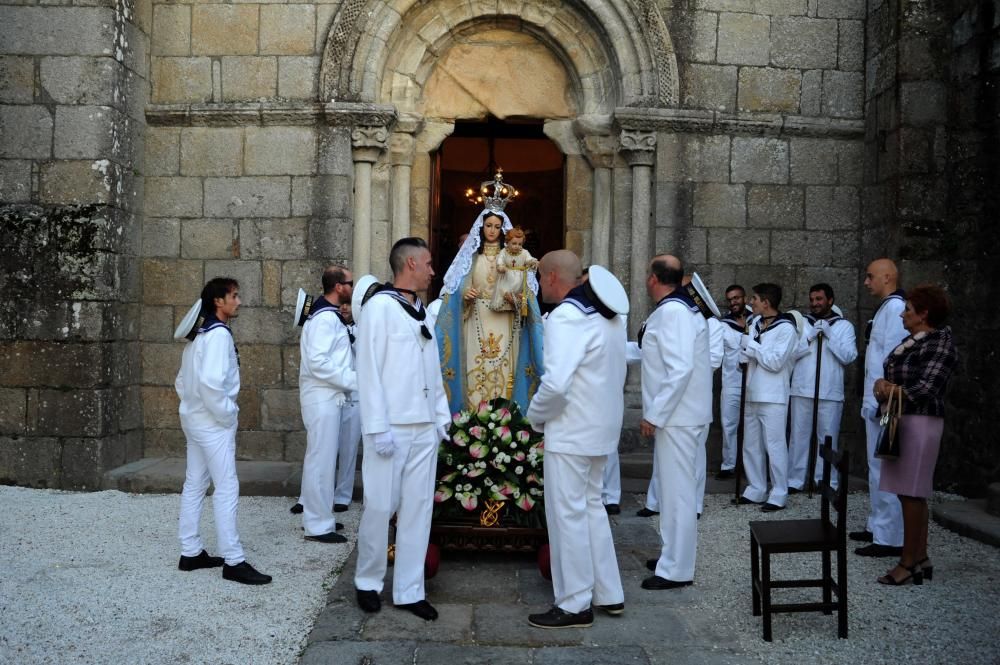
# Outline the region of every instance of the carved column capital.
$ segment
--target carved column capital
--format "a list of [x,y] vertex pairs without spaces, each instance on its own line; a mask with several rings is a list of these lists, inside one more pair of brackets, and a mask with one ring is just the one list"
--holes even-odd
[[613,136],[607,135],[587,135],[582,138],[583,154],[592,168],[612,168],[614,164],[614,159],[616,148],[615,140]]
[[619,149],[630,166],[651,166],[655,163],[656,133],[649,131],[622,129],[619,138]]
[[367,162],[372,163],[376,162],[380,154],[387,149],[389,134],[389,129],[384,125],[376,126],[359,126],[354,128],[351,135],[353,151],[353,161],[358,162]]
[[400,132],[398,126],[391,136],[388,147],[391,164],[395,166],[399,165],[406,166],[412,165],[414,153],[415,140],[412,133]]

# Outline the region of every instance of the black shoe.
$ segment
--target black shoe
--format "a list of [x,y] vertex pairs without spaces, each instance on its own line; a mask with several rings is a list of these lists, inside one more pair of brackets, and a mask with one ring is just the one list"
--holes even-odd
[[625,608],[624,603],[616,603],[618,604],[600,605],[596,605],[591,608],[594,609],[598,609],[610,615],[615,616],[623,614]]
[[364,590],[356,589],[356,596],[359,607],[366,613],[372,613],[379,612],[381,608],[381,601],[378,592],[371,590]]
[[866,530],[862,530],[860,531],[854,531],[849,533],[849,538],[854,541],[861,542],[873,542],[873,532]]
[[658,562],[658,558],[653,558],[647,560],[645,564],[646,568],[651,571],[655,572]]
[[438,613],[434,607],[426,600],[422,600],[414,603],[404,604],[398,604],[394,607],[409,611],[418,617],[427,621],[432,621],[438,619]]
[[304,539],[324,543],[346,543],[348,539],[335,532],[328,532],[330,533],[312,536],[306,535]]
[[[344,524],[342,523],[336,523],[335,527],[335,531],[340,531],[344,529]],[[299,528],[301,529],[300,530],[304,531],[304,526]]]
[[349,506],[345,504],[334,504],[333,509],[335,513],[344,512],[349,511]]
[[657,511],[650,510],[649,508],[644,507],[636,512],[636,515],[640,517],[649,517],[661,514]]
[[674,581],[654,575],[644,580],[641,585],[642,589],[653,590],[664,590],[677,588],[692,585],[694,581]]
[[548,612],[529,615],[528,620],[529,624],[535,627],[544,628],[577,628],[590,627],[593,623],[593,612],[589,609],[583,611],[578,613],[569,613],[557,607],[553,607]]
[[749,499],[743,496],[740,496],[739,499],[732,500],[732,503],[739,505],[760,505],[761,502],[756,502]]
[[889,557],[894,556],[899,557],[902,553],[902,547],[896,547],[872,543],[869,545],[855,549],[855,554],[868,557]]
[[724,480],[731,479],[735,477],[735,472],[731,469],[724,469],[717,472],[715,476],[716,480]]
[[233,566],[228,565],[224,565],[222,575],[224,579],[250,585],[261,585],[270,583],[273,577],[259,572],[255,569],[247,562],[244,561]]
[[784,510],[785,506],[779,506],[775,504],[765,503],[761,508],[762,512],[774,512]]
[[919,566],[915,565],[910,567],[906,567],[900,564],[897,566],[903,569],[910,574],[900,579],[894,577],[891,571],[882,576],[877,578],[877,582],[884,585],[899,586],[911,583],[914,585],[922,585],[924,575]]
[[190,557],[181,555],[178,565],[179,570],[188,572],[200,569],[218,567],[224,565],[224,558],[209,556],[206,550],[202,550],[198,555]]
[[608,515],[616,515],[620,514],[621,510],[620,509],[620,505],[615,503],[616,504],[605,504],[605,509]]
[[290,513],[295,514],[300,514],[303,512],[303,508],[302,504],[298,503],[295,503],[290,509]]
[[787,490],[788,495],[798,494],[803,492],[803,489],[791,487],[790,486]]

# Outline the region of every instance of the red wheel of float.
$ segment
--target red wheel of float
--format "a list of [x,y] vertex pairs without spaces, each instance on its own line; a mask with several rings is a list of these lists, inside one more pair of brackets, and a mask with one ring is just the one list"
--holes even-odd
[[440,563],[440,548],[435,544],[429,544],[427,550],[425,558],[424,573],[425,580],[433,578],[437,574]]
[[551,581],[552,577],[551,570],[551,562],[550,547],[548,543],[542,545],[538,552],[537,561],[539,571],[545,579]]

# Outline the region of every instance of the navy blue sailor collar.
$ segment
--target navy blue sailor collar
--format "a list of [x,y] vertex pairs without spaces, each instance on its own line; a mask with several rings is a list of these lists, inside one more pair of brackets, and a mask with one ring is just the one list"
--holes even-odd
[[355,337],[350,326],[340,312],[339,306],[332,303],[325,299],[325,296],[320,296],[314,300],[310,313],[305,320],[310,320],[320,313],[326,311],[333,311],[337,317],[347,330],[350,342],[354,345]]
[[[701,314],[700,309],[684,288],[678,288],[658,301],[654,308],[654,312],[662,306],[672,301],[680,303],[689,309],[692,313]],[[642,342],[648,321],[647,317],[647,321],[643,323],[637,335],[637,343],[640,349],[642,348]]]
[[586,315],[599,314],[605,318],[610,320],[619,315],[598,300],[586,282],[571,289],[560,303],[560,305],[567,304],[574,306]]
[[870,341],[870,338],[873,327],[874,321],[883,307],[891,300],[896,299],[905,300],[905,290],[901,289],[897,289],[882,300],[872,317],[866,324],[864,337],[866,342]]
[[223,322],[216,317],[215,312],[205,316],[203,323],[197,330],[197,334],[206,333],[220,327],[225,329],[230,335],[233,340],[233,345],[237,360],[238,368],[240,365],[240,358],[238,346],[235,342],[235,338],[229,325]]
[[[430,332],[425,323],[426,315],[426,310],[421,300],[413,291],[396,287],[390,283],[386,283],[375,295],[384,294],[397,302],[409,316],[420,324],[420,332],[423,337],[428,340],[432,340],[433,336]],[[409,293],[413,294],[415,299],[413,304],[405,297],[404,293]]]
[[[756,333],[756,341],[758,341],[762,335],[777,328],[782,324],[790,324],[794,329],[796,326],[795,319],[789,312],[783,312],[785,313],[780,313],[773,317],[767,317],[772,319],[771,323],[765,327],[761,327],[758,325]],[[758,323],[762,323],[767,320],[762,316]]]

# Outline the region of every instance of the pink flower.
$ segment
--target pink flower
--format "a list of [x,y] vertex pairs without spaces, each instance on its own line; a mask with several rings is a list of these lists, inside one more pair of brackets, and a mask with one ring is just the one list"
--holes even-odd
[[469,478],[475,478],[485,473],[485,470],[481,468],[473,468],[465,473],[464,475]]
[[469,436],[463,431],[457,430],[452,437],[452,441],[455,445],[460,447],[464,447],[468,444],[469,440]]
[[518,451],[513,456],[516,461],[520,462],[525,460],[526,456],[524,452],[522,451]]
[[502,408],[499,412],[499,421],[501,425],[506,425],[512,420],[512,415],[510,411],[506,408]]
[[478,501],[477,497],[468,493],[464,493],[466,494],[461,495],[460,502],[463,508],[468,511],[472,511],[477,507]]
[[468,414],[465,412],[458,412],[452,415],[452,422],[457,426],[462,426],[468,422]]
[[445,483],[451,482],[457,477],[458,473],[456,470],[452,472],[445,475],[440,478],[440,482]]
[[480,459],[486,456],[489,452],[489,448],[486,444],[480,443],[473,443],[469,448],[469,452],[470,456],[476,459]]
[[470,428],[468,433],[481,442],[485,438],[486,432],[485,428],[477,425]]
[[509,428],[503,425],[499,430],[499,435],[501,440],[505,443],[512,443],[512,434]]
[[532,473],[526,476],[526,481],[530,483],[537,484],[541,484],[541,481],[539,477],[536,473]]
[[518,442],[524,444],[528,442],[530,438],[530,434],[528,430],[519,430],[516,435]]
[[451,498],[454,494],[453,490],[449,487],[443,485],[438,487],[435,493],[434,498],[435,503],[440,503],[445,501]]
[[505,481],[502,486],[498,488],[499,492],[506,497],[511,497],[514,493],[516,486],[510,481]]
[[488,402],[482,400],[477,407],[477,417],[480,422],[485,422],[489,420],[490,415],[491,411]]
[[527,494],[522,494],[516,501],[516,505],[521,509],[525,511],[530,511],[534,507],[536,502],[532,497]]

